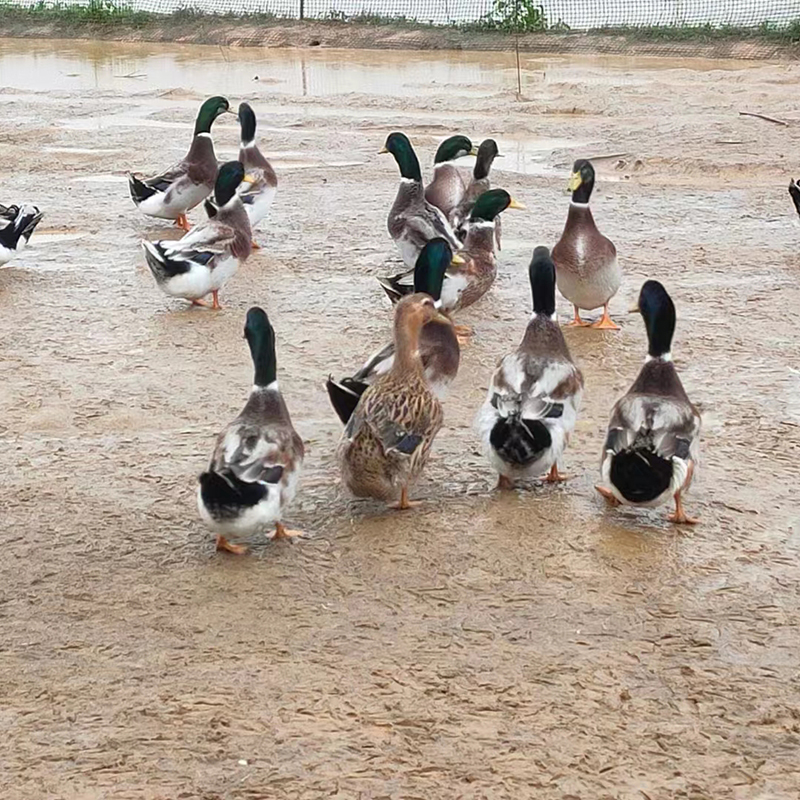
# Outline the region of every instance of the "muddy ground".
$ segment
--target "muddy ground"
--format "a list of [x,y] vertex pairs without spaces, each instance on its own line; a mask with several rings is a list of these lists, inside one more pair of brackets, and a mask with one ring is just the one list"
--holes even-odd
[[[0,445],[3,455],[0,667],[3,798],[255,799],[260,798],[460,798],[789,800],[800,787],[799,600],[800,381],[798,228],[786,187],[799,162],[798,65],[527,57],[522,99],[517,99],[511,55],[274,51],[8,41],[0,42],[0,202],[34,201],[47,213],[29,251],[0,272]],[[415,493],[425,504],[403,515],[342,496],[332,455],[341,430],[322,387],[326,375],[347,373],[388,337],[391,316],[374,277],[399,265],[384,224],[397,184],[396,166],[376,152],[393,128],[410,134],[427,168],[437,141],[452,131],[497,138],[506,155],[494,177],[531,209],[506,213],[499,278],[490,295],[459,318],[474,327],[429,468]],[[555,242],[567,213],[566,177],[574,157],[615,155],[595,161],[600,175],[593,203],[598,224],[617,244],[626,277],[611,310],[622,331],[567,330],[569,343],[586,376],[585,404],[563,467],[574,477],[566,484],[497,495],[471,426],[495,361],[521,337],[530,308],[526,268],[534,244]],[[125,170],[158,171],[183,154],[199,101],[213,92],[251,101],[260,115],[263,150],[273,155],[281,186],[258,251],[223,292],[224,312],[192,310],[158,292],[142,260],[139,239],[176,235],[139,215],[126,194]],[[640,369],[646,342],[641,319],[626,312],[646,276],[665,282],[680,314],[673,352],[689,393],[704,411],[703,460],[687,509],[703,521],[693,530],[677,530],[664,513],[606,510],[593,490],[609,409]],[[197,516],[193,492],[218,430],[238,412],[251,383],[251,365],[241,329],[245,312],[255,302],[266,307],[277,329],[280,382],[308,451],[301,491],[287,521],[312,535],[296,545],[258,541],[247,558],[220,556]],[[214,130],[220,156],[236,152],[236,125],[223,120]],[[790,122],[788,127],[737,114],[757,110]]]

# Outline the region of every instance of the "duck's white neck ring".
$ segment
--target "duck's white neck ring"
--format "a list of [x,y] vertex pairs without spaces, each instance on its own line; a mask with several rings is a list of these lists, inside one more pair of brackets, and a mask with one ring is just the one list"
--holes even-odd
[[570,205],[577,208],[586,208],[590,207],[588,202],[584,203],[572,200],[571,199],[570,204]]
[[645,363],[648,363],[652,361],[657,361],[672,362],[672,356],[671,352],[668,352],[655,357],[648,354],[645,359]]

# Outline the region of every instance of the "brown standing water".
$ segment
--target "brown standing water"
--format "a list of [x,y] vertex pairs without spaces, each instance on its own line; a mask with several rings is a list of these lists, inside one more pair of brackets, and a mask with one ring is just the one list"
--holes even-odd
[[[28,250],[0,272],[0,441],[3,455],[0,677],[3,795],[9,798],[317,798],[770,799],[796,798],[800,779],[799,605],[800,355],[795,316],[800,303],[797,219],[786,190],[800,153],[797,64],[524,56],[523,98],[517,99],[513,55],[275,50],[0,40],[0,202],[34,202],[47,213]],[[374,277],[400,265],[384,224],[399,178],[394,162],[375,153],[394,128],[409,133],[428,172],[437,141],[453,132],[498,139],[502,153],[493,177],[531,210],[504,214],[499,276],[492,293],[458,319],[474,328],[426,474],[414,494],[425,504],[402,515],[342,496],[332,455],[341,430],[323,389],[324,378],[350,371],[390,335],[390,312]],[[598,157],[594,217],[619,250],[625,280],[610,308],[622,331],[567,330],[567,339],[587,379],[583,409],[563,467],[574,477],[566,484],[497,495],[471,426],[496,360],[520,339],[530,310],[526,268],[534,245],[555,243],[567,213],[566,177],[575,156]],[[222,292],[223,313],[193,309],[160,293],[144,265],[138,240],[178,234],[140,216],[128,198],[124,171],[158,172],[186,152],[196,107],[210,93],[251,101],[260,119],[260,140],[280,176],[279,196],[256,238],[264,245]],[[593,489],[609,410],[640,369],[646,342],[640,317],[626,313],[646,276],[663,280],[679,308],[674,353],[687,390],[704,411],[703,462],[686,510],[703,521],[693,530],[677,529],[658,511],[606,510]],[[300,494],[286,521],[313,536],[295,545],[259,541],[245,558],[218,555],[195,510],[195,477],[205,466],[216,432],[240,410],[251,383],[251,365],[242,333],[245,310],[254,302],[266,307],[277,329],[280,383],[308,452]],[[220,158],[235,155],[238,131],[232,117],[213,127]],[[789,128],[737,114],[756,110],[792,122]]]

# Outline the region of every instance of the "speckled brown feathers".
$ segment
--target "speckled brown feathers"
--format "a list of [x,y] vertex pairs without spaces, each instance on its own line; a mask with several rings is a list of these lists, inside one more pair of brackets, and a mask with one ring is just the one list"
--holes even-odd
[[400,301],[395,309],[395,359],[391,369],[366,390],[345,429],[338,451],[344,483],[354,495],[391,501],[419,477],[426,463],[432,443],[442,424],[442,406],[429,387],[424,375],[419,352],[419,340],[422,327],[437,315],[431,298],[422,294],[413,294]]

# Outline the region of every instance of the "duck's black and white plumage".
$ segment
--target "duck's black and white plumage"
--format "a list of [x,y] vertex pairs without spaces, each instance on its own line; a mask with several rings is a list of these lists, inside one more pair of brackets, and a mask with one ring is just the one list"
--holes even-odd
[[243,165],[247,175],[253,180],[241,184],[238,191],[246,210],[252,229],[265,218],[276,196],[278,183],[276,174],[269,161],[263,156],[256,143],[256,116],[251,106],[244,102],[239,105],[238,114],[241,130],[241,141],[239,153],[239,160]]
[[[490,171],[495,158],[500,155],[497,144],[494,139],[485,139],[479,146],[471,180],[461,200],[450,216],[451,223],[459,239],[464,242],[468,233],[465,223],[468,219],[475,203],[480,196],[491,189]],[[495,237],[498,251],[501,249],[501,220],[498,216],[495,226]]]
[[43,216],[37,207],[32,205],[15,205],[5,206],[0,203],[0,266],[7,263],[26,247],[33,232]]
[[215,203],[206,203],[209,220],[192,229],[179,240],[142,241],[148,267],[164,294],[189,300],[198,305],[204,305],[200,299],[211,293],[213,297],[213,308],[219,309],[218,292],[238,269],[239,264],[250,256],[252,244],[252,235],[249,220],[236,187],[247,177],[239,161],[226,162],[220,169],[215,188]]
[[217,535],[217,548],[241,554],[247,547],[238,542],[274,525],[276,538],[289,537],[297,534],[284,528],[281,522],[282,514],[295,496],[304,457],[303,441],[294,429],[276,378],[275,335],[266,313],[259,307],[248,310],[245,331],[255,369],[254,384],[244,410],[219,435],[207,471],[200,475],[197,497],[199,513],[204,521]]
[[459,170],[454,163],[458,159],[465,156],[477,154],[470,139],[461,135],[456,135],[448,138],[440,144],[435,155],[433,169],[433,178],[425,188],[425,200],[440,210],[448,220],[464,197],[466,186]]
[[675,305],[660,282],[649,280],[642,286],[638,306],[646,325],[648,340],[648,353],[645,363],[632,387],[615,405],[612,411],[601,466],[603,485],[596,488],[612,504],[620,503],[638,506],[657,506],[675,499],[676,509],[669,519],[678,523],[691,523],[696,521],[685,515],[682,504],[682,494],[689,490],[699,456],[700,414],[686,394],[671,357],[671,345],[676,320]]
[[435,238],[444,238],[455,253],[461,245],[444,213],[426,200],[419,162],[409,139],[403,133],[395,132],[389,135],[381,152],[392,153],[399,167],[401,174],[401,182],[387,221],[388,230],[409,270],[413,270],[420,253],[426,243]]
[[583,379],[580,369],[575,365],[556,319],[555,308],[555,269],[547,247],[536,247],[529,269],[534,311],[520,345],[502,359],[493,375],[485,402],[478,414],[477,425],[485,453],[493,467],[499,472],[501,488],[511,488],[516,479],[537,477],[547,472],[546,481],[563,480],[556,468],[575,425],[582,397]]
[[789,190],[788,190],[794,204],[796,211],[800,217],[800,183],[794,179],[790,181]]
[[185,213],[198,205],[213,192],[218,170],[218,164],[211,135],[211,126],[218,116],[229,111],[229,102],[223,97],[211,97],[203,103],[197,115],[192,143],[186,157],[162,174],[146,179],[141,179],[131,172],[128,176],[130,196],[137,207],[145,214],[152,217],[174,220],[178,226],[188,231],[190,227]]
[[[425,376],[431,390],[440,401],[444,400],[450,385],[456,376],[460,359],[460,348],[453,323],[448,317],[441,313],[423,326],[419,340],[419,352]],[[389,372],[394,362],[396,344],[392,341],[373,354],[353,376],[336,381],[331,378],[325,383],[332,406],[343,423],[347,424],[365,390],[381,376]],[[443,277],[453,255],[449,245],[442,239],[434,239],[424,247],[418,259],[414,274],[415,292],[427,294],[437,303],[440,299]]]

